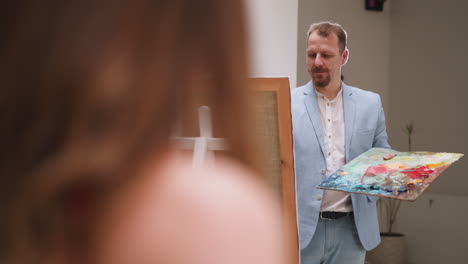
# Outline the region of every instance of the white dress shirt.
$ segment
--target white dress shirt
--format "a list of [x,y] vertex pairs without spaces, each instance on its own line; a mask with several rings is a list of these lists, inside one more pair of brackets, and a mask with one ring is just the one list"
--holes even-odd
[[[321,114],[322,127],[324,136],[326,167],[326,177],[328,177],[340,168],[345,164],[345,142],[344,119],[344,114],[342,90],[342,88],[333,100],[330,100],[325,96],[316,90],[318,104]],[[321,206],[321,211],[349,212],[353,211],[350,194],[345,192],[326,190],[324,189]]]

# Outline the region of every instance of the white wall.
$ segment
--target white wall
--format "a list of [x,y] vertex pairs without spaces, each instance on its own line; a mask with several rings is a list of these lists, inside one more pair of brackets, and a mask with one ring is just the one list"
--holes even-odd
[[379,93],[381,95],[384,109],[387,113],[388,105],[389,52],[390,30],[390,14],[389,9],[391,1],[385,2],[384,12],[366,11],[364,7],[364,1],[320,0],[299,0],[299,19],[298,58],[298,86],[306,83],[311,79],[305,67],[306,33],[310,24],[315,22],[328,21],[336,22],[342,25],[348,33],[348,47],[350,51],[350,59],[343,69],[343,74],[347,84]]
[[250,50],[252,63],[251,75],[257,77],[289,77],[291,87],[295,87],[297,76],[296,77],[297,53],[297,31],[298,9],[298,0],[246,0],[248,17],[250,24]]
[[[468,23],[468,2],[461,0],[392,0],[391,20],[390,67],[390,113],[387,124],[390,137],[393,148],[407,150],[406,136],[400,130],[406,121],[414,121],[413,150],[456,152],[468,154],[468,142],[466,138],[468,131],[468,123],[466,119],[468,115],[468,77],[466,64],[468,60],[466,50],[468,46],[468,35],[466,27]],[[418,201],[404,203],[401,209],[397,230],[407,235],[407,239],[409,264],[435,264],[446,263],[463,264],[468,263],[468,187],[468,164],[465,156],[441,175],[429,188]],[[434,201],[430,207],[429,200]]]
[[[391,87],[390,102],[389,130],[392,146],[398,149],[406,149],[406,137],[400,130],[406,121],[414,121],[414,127],[413,150],[468,153],[468,142],[465,138],[468,133],[468,124],[466,120],[468,112],[468,78],[467,69],[468,55],[466,51],[468,46],[467,16],[468,2],[460,0],[445,1],[441,0],[392,0],[391,51],[392,57],[390,71],[390,83]],[[431,192],[462,195],[468,195],[468,174],[468,164],[465,157],[453,166],[430,188]]]

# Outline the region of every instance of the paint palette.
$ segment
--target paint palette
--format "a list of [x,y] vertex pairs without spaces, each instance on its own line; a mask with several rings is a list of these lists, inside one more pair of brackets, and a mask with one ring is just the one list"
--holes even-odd
[[400,152],[390,149],[374,148],[360,155],[324,180],[317,188],[363,194],[412,201],[416,200],[439,175],[454,162],[461,158],[464,154],[452,153],[418,152]]

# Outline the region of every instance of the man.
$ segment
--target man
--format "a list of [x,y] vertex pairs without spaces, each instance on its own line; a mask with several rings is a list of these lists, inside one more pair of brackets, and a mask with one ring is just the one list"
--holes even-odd
[[346,33],[340,25],[326,22],[311,25],[308,33],[307,60],[307,68],[313,80],[304,86],[292,90],[292,108],[297,197],[301,264],[325,263],[350,264],[364,263],[365,253],[377,246],[380,242],[376,205],[376,197],[333,191],[325,191],[316,188],[323,180],[355,157],[373,147],[381,147],[388,148],[384,114],[379,95],[344,84],[341,80],[341,67],[348,61],[349,53],[346,45],[347,39]]

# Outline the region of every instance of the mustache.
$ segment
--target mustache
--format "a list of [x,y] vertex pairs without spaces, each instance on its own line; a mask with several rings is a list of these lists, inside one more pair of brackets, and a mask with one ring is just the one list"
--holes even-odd
[[325,72],[328,72],[328,69],[321,67],[314,67],[310,70],[314,73]]

